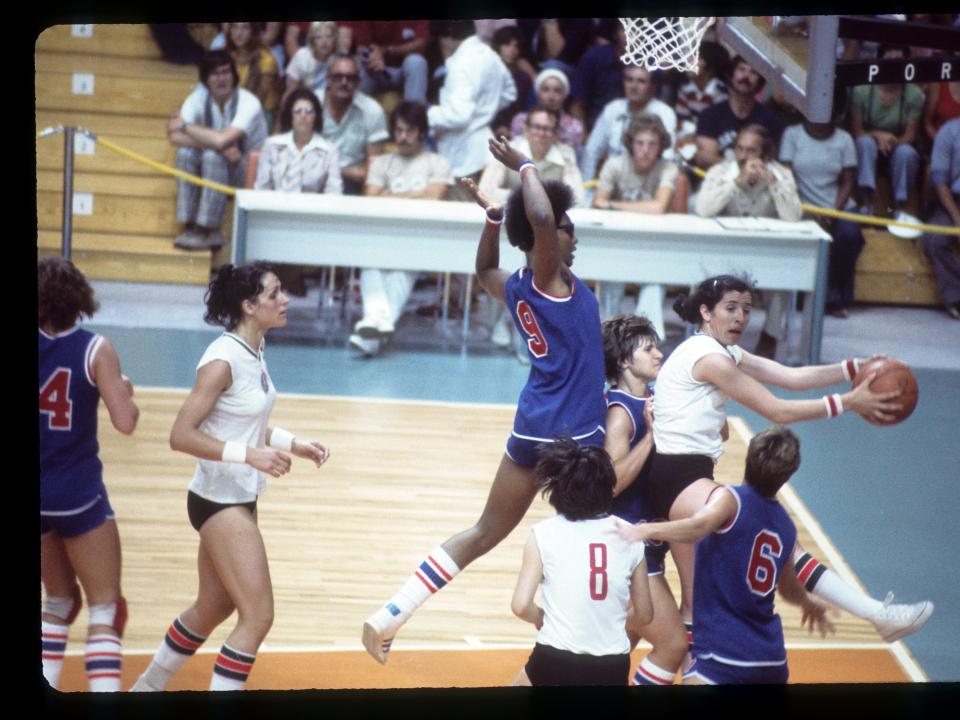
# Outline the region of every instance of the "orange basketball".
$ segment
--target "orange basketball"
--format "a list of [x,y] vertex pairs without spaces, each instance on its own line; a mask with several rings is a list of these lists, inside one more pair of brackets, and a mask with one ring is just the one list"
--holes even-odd
[[901,391],[901,395],[893,400],[894,403],[902,405],[902,409],[895,412],[895,418],[885,422],[860,414],[864,419],[876,425],[892,425],[900,423],[911,415],[915,408],[918,400],[918,386],[915,376],[906,364],[898,360],[889,358],[877,358],[869,361],[859,368],[853,383],[854,387],[858,386],[870,373],[876,371],[877,375],[870,385],[870,390],[877,392]]

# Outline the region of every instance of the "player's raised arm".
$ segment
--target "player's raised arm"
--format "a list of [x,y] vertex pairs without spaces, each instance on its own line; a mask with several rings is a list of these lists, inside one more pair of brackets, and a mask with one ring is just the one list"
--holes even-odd
[[485,212],[486,218],[477,251],[475,269],[480,286],[488,293],[498,299],[503,301],[503,288],[510,273],[499,267],[500,228],[503,221],[504,211],[502,206],[494,202],[482,192],[473,180],[465,177],[461,179],[461,183],[473,196],[477,203]]

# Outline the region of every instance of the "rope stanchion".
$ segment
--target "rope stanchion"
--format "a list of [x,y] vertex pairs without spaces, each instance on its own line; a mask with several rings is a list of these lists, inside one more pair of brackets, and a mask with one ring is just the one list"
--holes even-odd
[[[76,131],[84,134],[92,140],[121,155],[158,171],[181,179],[185,181],[233,196],[236,194],[236,188],[211,181],[198,177],[175,168],[170,167],[115,144],[82,127],[77,127]],[[63,129],[61,125],[56,128],[49,128],[38,133],[38,138],[49,136]]]

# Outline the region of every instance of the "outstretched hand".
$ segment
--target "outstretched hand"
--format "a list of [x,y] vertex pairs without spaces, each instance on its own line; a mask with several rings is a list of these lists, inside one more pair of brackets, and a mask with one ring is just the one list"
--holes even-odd
[[468,177],[463,177],[460,181],[463,186],[470,192],[477,204],[491,216],[502,217],[503,211],[503,206],[495,202],[482,192],[474,181]]
[[296,456],[313,461],[318,468],[328,460],[330,455],[329,449],[321,443],[316,441],[302,441],[295,438],[291,452]]
[[489,141],[489,147],[491,152],[496,159],[507,167],[512,170],[517,171],[523,162],[531,162],[528,158],[520,152],[514,147],[510,145],[506,137],[501,135],[499,138],[491,138]]
[[645,530],[643,522],[636,524],[629,523],[617,517],[615,524],[614,530],[619,537],[628,542],[647,541],[649,537]]
[[821,637],[825,637],[829,634],[835,633],[835,628],[833,624],[826,615],[827,611],[827,607],[819,603],[814,601],[808,597],[802,605],[801,627],[808,627],[808,633],[812,634],[815,629],[820,633]]

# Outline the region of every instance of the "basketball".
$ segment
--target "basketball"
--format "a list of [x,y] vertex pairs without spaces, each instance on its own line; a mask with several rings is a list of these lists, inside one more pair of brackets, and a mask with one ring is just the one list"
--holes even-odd
[[861,417],[875,425],[892,425],[900,423],[911,415],[916,406],[918,399],[918,386],[915,376],[906,364],[893,358],[875,358],[864,364],[859,370],[854,380],[853,387],[857,386],[872,372],[877,372],[876,376],[870,385],[870,390],[877,392],[901,391],[901,395],[892,401],[902,405],[902,409],[895,412],[894,419],[884,422],[875,419],[862,414]]

